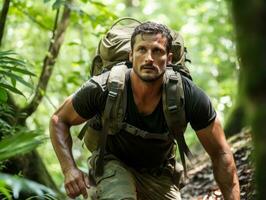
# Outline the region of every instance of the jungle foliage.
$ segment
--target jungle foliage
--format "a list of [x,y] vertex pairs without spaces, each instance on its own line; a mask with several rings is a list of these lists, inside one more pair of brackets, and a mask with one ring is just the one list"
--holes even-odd
[[[165,4],[158,0],[105,0],[101,1],[91,0],[45,0],[41,1],[27,0],[0,0],[2,7],[0,18],[0,135],[0,159],[2,172],[21,176],[36,182],[37,191],[30,191],[36,195],[51,195],[55,194],[44,186],[55,188],[55,192],[60,193],[63,181],[59,165],[52,150],[48,137],[48,125],[50,116],[66,97],[76,90],[89,76],[90,66],[100,38],[118,17],[129,16],[143,21],[148,20],[161,22],[180,32],[184,38],[192,63],[188,65],[195,82],[208,93],[215,107],[225,126],[226,133],[230,135],[238,133],[244,126],[251,126],[246,118],[247,113],[242,93],[242,67],[236,54],[236,42],[243,43],[243,39],[236,40],[239,33],[235,34],[233,22],[236,11],[231,9],[231,1],[191,0],[169,1]],[[8,199],[19,194],[22,188],[29,188],[30,181],[15,188],[8,184],[11,180],[19,184],[21,181],[0,173],[0,192]],[[72,129],[74,137],[74,155],[81,169],[86,170],[86,159],[89,154],[75,137],[79,131],[79,127]],[[186,135],[189,144],[195,143],[195,135],[190,130]],[[236,19],[235,28],[241,30]],[[253,73],[246,70],[246,74]],[[264,8],[264,4],[258,6]],[[248,10],[248,6],[243,8]],[[262,75],[264,71],[260,71]]]

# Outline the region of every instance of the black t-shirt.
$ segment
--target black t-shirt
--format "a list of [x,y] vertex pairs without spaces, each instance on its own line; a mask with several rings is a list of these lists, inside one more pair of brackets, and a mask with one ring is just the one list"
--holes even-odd
[[[108,135],[108,138],[106,148],[107,152],[111,153],[128,165],[137,168],[150,168],[157,167],[163,164],[172,157],[173,147],[174,149],[174,143],[170,137],[166,140],[154,139],[145,139],[139,136],[135,136],[123,130],[120,131],[120,132],[114,135]],[[216,115],[214,108],[213,108],[209,99],[205,93],[191,81],[183,76],[182,78],[184,91],[186,120],[191,124],[192,128],[196,131],[206,127],[215,119]],[[148,132],[161,134],[165,134],[168,129],[163,113],[162,98],[152,114],[147,115],[143,115],[138,112],[136,104],[135,104],[131,87],[129,74],[126,78],[127,86],[127,107],[125,119],[126,122]],[[92,80],[88,80],[73,96],[73,106],[77,113],[84,118],[88,119],[92,117],[96,114],[100,114],[103,112],[108,92],[106,88],[102,88]]]

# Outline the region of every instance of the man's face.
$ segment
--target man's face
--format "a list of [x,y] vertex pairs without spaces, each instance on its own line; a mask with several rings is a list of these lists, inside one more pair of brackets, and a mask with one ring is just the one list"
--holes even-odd
[[129,57],[132,62],[134,71],[141,80],[147,82],[152,82],[157,80],[161,78],[165,71],[166,65],[170,63],[172,59],[172,54],[170,53],[167,54],[166,47],[167,41],[166,37],[164,37],[159,33],[157,34],[149,34],[137,35],[135,39],[135,43]]

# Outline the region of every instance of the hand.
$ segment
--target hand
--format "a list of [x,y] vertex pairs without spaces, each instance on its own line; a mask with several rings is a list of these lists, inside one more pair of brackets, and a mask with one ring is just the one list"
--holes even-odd
[[88,194],[86,188],[90,188],[89,182],[87,174],[86,174],[77,168],[73,168],[68,170],[64,173],[65,175],[65,182],[64,180],[65,188],[66,192],[69,197],[74,199],[75,198],[81,194],[82,194],[85,200],[88,196]]

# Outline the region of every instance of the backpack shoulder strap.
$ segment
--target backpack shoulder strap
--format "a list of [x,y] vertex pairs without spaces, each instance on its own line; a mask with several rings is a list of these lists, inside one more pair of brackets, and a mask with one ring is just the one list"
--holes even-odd
[[[102,91],[106,91],[107,87],[107,82],[109,75],[110,72],[108,71],[99,75],[95,76],[92,77],[91,80],[92,81],[101,88]],[[81,141],[83,139],[87,130],[91,123],[91,121],[98,121],[94,119],[91,119],[86,122],[86,123],[82,128],[79,134],[78,133],[78,137]],[[98,118],[100,117],[95,117]]]
[[[110,134],[114,134],[121,129],[123,118],[124,120],[126,105],[126,95],[127,97],[125,78],[126,80],[126,74],[129,69],[125,63],[126,62],[121,62],[123,63],[119,63],[112,68],[109,76],[107,85],[109,93],[108,94],[105,110],[110,108],[111,105],[112,109],[110,110],[109,123],[110,121],[109,128],[109,132]],[[115,101],[112,101],[108,102],[108,98],[111,100],[111,98],[115,98]]]
[[107,138],[107,134],[115,134],[120,128],[124,114],[124,106],[121,106],[121,101],[126,98],[122,98],[125,93],[125,76],[128,69],[124,62],[116,65],[111,69],[108,80],[107,84],[108,90],[108,94],[106,102],[105,108],[102,119],[102,126],[103,124],[102,132],[98,146],[99,152],[99,156],[96,162],[96,169],[95,173],[97,177],[103,174],[104,162],[104,157]]
[[190,159],[193,157],[185,141],[184,137],[184,133],[186,129],[187,125],[185,114],[185,103],[184,92],[182,82],[182,78],[179,72],[174,71],[172,67],[167,67],[164,78],[163,95],[163,108],[166,122],[168,126],[170,134],[174,137],[178,145],[180,157],[184,168],[185,176],[186,174],[186,168],[185,155]]

